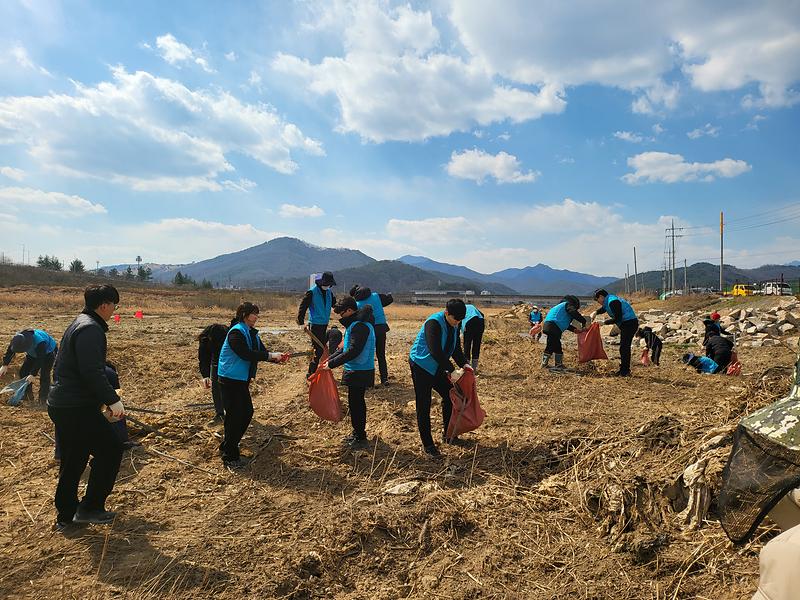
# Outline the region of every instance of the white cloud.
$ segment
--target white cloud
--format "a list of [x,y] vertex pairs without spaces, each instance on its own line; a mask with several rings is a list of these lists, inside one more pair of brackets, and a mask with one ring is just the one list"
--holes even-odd
[[58,192],[48,192],[32,188],[4,187],[0,189],[0,206],[7,210],[26,212],[43,212],[54,216],[69,217],[75,217],[96,214],[103,214],[107,212],[104,205],[93,203],[77,195],[69,195]]
[[632,132],[624,131],[617,131],[612,135],[616,138],[625,141],[635,143],[641,143],[645,139],[640,135]]
[[384,12],[377,2],[364,1],[335,5],[342,16],[333,18],[326,12],[325,25],[339,25],[347,21],[343,34],[344,56],[327,56],[315,65],[306,59],[286,54],[277,54],[271,65],[276,71],[298,78],[314,93],[335,95],[340,111],[339,131],[359,134],[363,139],[377,142],[391,140],[418,141],[459,131],[472,131],[475,125],[483,126],[502,121],[521,122],[564,111],[563,87],[557,84],[542,84],[535,93],[497,80],[484,61],[438,52],[439,30],[433,25],[431,12],[418,12],[406,5]]
[[507,132],[506,132],[499,134],[497,137],[498,140],[507,141],[511,138],[511,135]]
[[178,41],[170,32],[156,38],[156,47],[160,50],[162,58],[168,63],[174,66],[180,67],[182,63],[190,62],[199,66],[208,73],[213,73],[215,72],[209,65],[207,61],[204,57],[198,55],[196,51],[192,49],[188,46]]
[[667,130],[659,123],[657,123],[652,126],[652,131],[653,131],[655,135],[659,135]]
[[257,183],[245,178],[241,178],[237,181],[227,180],[221,181],[221,185],[225,188],[233,191],[248,192],[257,187]]
[[78,83],[73,94],[51,94],[39,97],[0,97],[0,143],[15,143],[27,146],[29,154],[45,167],[67,176],[95,178],[125,185],[137,190],[185,192],[203,190],[217,191],[223,189],[218,176],[235,170],[226,157],[232,152],[243,154],[281,173],[292,174],[298,167],[291,154],[296,149],[314,155],[324,155],[320,142],[307,137],[294,124],[286,122],[270,106],[245,104],[225,90],[192,90],[173,80],[156,77],[146,72],[129,73],[119,66],[113,70],[113,79],[89,88]]
[[755,131],[759,130],[759,122],[766,120],[767,117],[756,113],[744,128],[746,130],[750,130]]
[[237,52],[231,51],[224,54],[225,59],[229,61],[230,62],[235,62],[238,58],[238,57],[236,53]]
[[477,149],[473,149],[458,153],[454,151],[449,162],[446,167],[448,174],[454,177],[472,180],[479,184],[483,183],[487,177],[493,177],[497,183],[522,183],[533,182],[541,174],[536,171],[522,172],[519,160],[514,156],[501,151],[496,156]]
[[626,163],[635,171],[623,176],[622,180],[629,184],[634,184],[642,182],[659,182],[670,183],[694,181],[712,181],[717,177],[732,178],[749,171],[753,168],[744,161],[727,158],[709,163],[688,163],[682,155],[660,152],[645,152],[629,158]]
[[565,157],[557,157],[558,162],[561,164],[574,164],[576,160],[572,157],[567,156]]
[[697,128],[691,131],[687,132],[686,136],[692,139],[697,139],[704,136],[717,137],[721,128],[717,126],[713,126],[709,123],[707,123],[701,128]]
[[27,175],[25,171],[23,170],[7,166],[2,166],[4,167],[0,167],[0,175],[12,179],[16,181],[22,181]]
[[17,44],[10,49],[10,54],[18,65],[24,69],[28,70],[32,70],[49,77],[53,75],[46,69],[34,63],[30,57],[25,47],[21,45]]
[[460,216],[456,217],[444,217],[415,220],[389,219],[386,229],[389,236],[419,243],[434,245],[445,245],[457,242],[464,245],[466,239],[479,231],[472,221]]
[[652,86],[648,88],[639,96],[633,102],[631,108],[634,113],[653,115],[657,114],[663,110],[671,110],[676,107],[679,95],[679,85],[675,83],[668,85],[662,81],[658,81]]
[[314,218],[324,216],[325,213],[323,209],[316,205],[310,206],[309,207],[290,204],[281,204],[279,212],[280,217],[293,218]]

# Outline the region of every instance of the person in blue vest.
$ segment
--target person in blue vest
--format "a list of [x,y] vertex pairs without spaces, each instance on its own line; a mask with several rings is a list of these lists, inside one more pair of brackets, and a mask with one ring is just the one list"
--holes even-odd
[[[533,305],[531,311],[529,315],[529,322],[532,327],[542,322],[543,316],[538,306]],[[532,337],[538,343],[543,333],[541,331]]]
[[465,316],[461,323],[461,329],[463,332],[463,351],[466,359],[477,375],[482,338],[485,328],[485,315],[472,304],[467,304]]
[[[336,304],[336,299],[331,289],[336,283],[332,273],[327,271],[315,280],[315,284],[306,292],[300,304],[297,317],[298,325],[305,327],[305,318],[307,311],[309,315],[309,330],[323,345],[327,339],[327,330],[330,319],[331,308]],[[316,369],[323,352],[323,348],[312,341],[312,348],[315,353],[309,365],[307,376],[310,376]]]
[[432,391],[436,390],[442,399],[443,432],[442,437],[443,441],[447,441],[445,437],[452,409],[452,405],[449,394],[452,387],[449,374],[454,370],[451,362],[451,358],[461,367],[470,368],[462,351],[460,342],[459,327],[466,314],[466,306],[461,299],[452,299],[447,302],[445,309],[428,317],[418,333],[411,349],[409,358],[412,380],[414,386],[417,421],[420,436],[425,453],[432,456],[441,456],[432,436],[430,414]]
[[721,371],[720,370],[719,366],[715,361],[708,357],[704,356],[697,356],[692,353],[687,353],[682,357],[682,361],[686,364],[695,368],[698,373],[707,374],[715,374]]
[[348,390],[348,403],[353,433],[344,439],[352,450],[361,450],[367,448],[366,420],[367,412],[365,397],[366,389],[374,386],[375,378],[375,367],[376,333],[372,307],[369,303],[359,308],[355,299],[351,296],[346,296],[340,300],[334,308],[334,312],[340,316],[340,322],[345,329],[343,349],[330,356],[322,368],[334,368],[344,365],[342,384],[346,385]]
[[372,307],[376,344],[375,354],[377,359],[381,385],[388,386],[388,370],[386,358],[386,340],[387,334],[390,329],[383,309],[394,301],[392,294],[381,294],[374,292],[368,287],[356,285],[349,290],[350,295],[356,300],[357,306],[361,308],[368,304]]
[[620,332],[620,368],[616,375],[626,377],[631,375],[631,344],[640,325],[637,316],[631,305],[625,300],[602,289],[597,289],[592,296],[601,307],[592,314],[592,318],[605,313],[610,317],[603,322],[607,325],[615,324]]
[[220,447],[220,451],[224,465],[231,468],[242,468],[248,463],[241,458],[239,444],[251,421],[254,411],[249,386],[256,374],[258,361],[285,362],[290,355],[267,351],[254,327],[259,315],[259,307],[252,303],[244,301],[237,309],[235,317],[232,321],[219,355],[218,372],[220,391],[225,413],[224,420],[224,437]]
[[40,403],[46,403],[51,384],[51,375],[57,352],[57,341],[42,329],[26,329],[15,334],[12,339],[3,358],[0,368],[0,378],[6,373],[14,355],[18,353],[26,353],[25,358],[19,372],[19,378],[26,378],[31,384],[38,373],[39,376],[39,391],[38,395]]
[[567,295],[561,301],[548,311],[543,323],[542,332],[547,336],[545,349],[541,359],[541,368],[548,368],[551,355],[554,359],[555,363],[552,369],[558,371],[566,370],[563,364],[563,350],[561,340],[563,332],[568,330],[574,332],[578,330],[572,325],[573,321],[579,322],[583,328],[586,324],[586,320],[579,311],[580,307],[580,301],[575,295]]

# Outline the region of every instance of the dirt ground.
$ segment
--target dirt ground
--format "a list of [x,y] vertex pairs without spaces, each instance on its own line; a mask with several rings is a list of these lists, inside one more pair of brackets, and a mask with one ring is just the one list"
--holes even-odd
[[[661,368],[636,367],[630,379],[612,378],[616,360],[577,366],[574,337],[567,333],[566,361],[576,372],[558,376],[537,368],[543,346],[524,338],[525,323],[488,318],[478,381],[479,398],[488,415],[482,428],[465,436],[465,447],[441,446],[444,456],[437,460],[421,454],[407,357],[410,344],[430,308],[391,305],[388,349],[391,386],[367,392],[369,451],[352,454],[342,443],[350,422],[321,422],[307,406],[304,358],[287,365],[262,364],[252,389],[256,414],[242,445],[254,461],[242,473],[225,470],[216,454],[221,428],[211,422],[212,411],[187,405],[211,401],[199,384],[195,336],[207,323],[229,321],[231,309],[203,308],[184,294],[124,291],[119,321],[109,331],[109,358],[118,365],[126,405],[166,411],[166,416],[130,413],[160,430],[163,436],[130,429],[145,445],[125,453],[117,484],[106,508],[120,512],[113,526],[88,526],[66,536],[53,531],[53,496],[58,467],[53,458],[52,427],[45,410],[33,403],[16,408],[0,404],[0,598],[312,598],[365,599],[428,598],[745,599],[754,592],[758,575],[758,550],[776,531],[765,524],[752,544],[733,548],[713,517],[696,530],[686,529],[662,492],[698,455],[698,448],[711,434],[734,426],[741,416],[786,394],[796,352],[784,347],[740,350],[745,374],[739,378],[702,376],[686,370],[677,359],[686,347],[665,346]],[[0,291],[0,345],[21,327],[42,327],[58,338],[80,308],[80,291],[73,289],[8,288]],[[306,350],[309,342],[293,322],[293,301],[276,299],[261,314],[258,324],[270,349]],[[614,524],[602,502],[619,489],[637,507]],[[405,495],[386,492],[403,482],[414,482]],[[434,430],[441,419],[438,404],[433,409]],[[146,318],[131,318],[140,307]]]

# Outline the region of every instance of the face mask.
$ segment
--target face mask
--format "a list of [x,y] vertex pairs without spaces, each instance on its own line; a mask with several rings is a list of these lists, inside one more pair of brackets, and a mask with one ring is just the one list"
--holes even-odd
[[330,286],[326,286],[320,285],[320,287],[323,291],[327,291],[328,290]]

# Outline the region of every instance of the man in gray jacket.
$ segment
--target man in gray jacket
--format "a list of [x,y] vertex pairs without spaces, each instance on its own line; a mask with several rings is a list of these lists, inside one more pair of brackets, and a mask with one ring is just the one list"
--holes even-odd
[[[92,285],[84,291],[85,308],[67,328],[62,338],[54,372],[55,382],[48,397],[48,413],[55,426],[61,449],[61,465],[55,496],[55,504],[57,511],[56,529],[62,530],[71,523],[111,523],[117,514],[105,510],[105,500],[112,491],[120,465],[123,447],[109,420],[118,420],[125,414],[122,402],[105,375],[107,344],[106,336],[107,324],[119,301],[119,294],[112,285]],[[79,481],[91,455],[93,459],[85,495],[79,504],[77,495]]]

